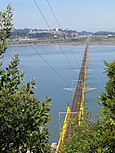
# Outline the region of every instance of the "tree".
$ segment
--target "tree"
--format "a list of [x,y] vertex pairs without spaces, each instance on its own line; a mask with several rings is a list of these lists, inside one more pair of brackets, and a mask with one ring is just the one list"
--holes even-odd
[[12,22],[12,14],[11,7],[12,6],[8,5],[7,10],[3,12],[0,12],[0,53],[1,57],[0,68],[0,122],[1,120],[0,129],[0,152],[3,153],[18,153],[20,150],[22,153],[26,153],[29,148],[30,152],[37,153],[48,153],[50,150],[48,144],[48,139],[49,135],[47,127],[48,122],[50,121],[49,108],[49,102],[50,100],[47,96],[46,99],[42,101],[39,101],[34,94],[35,82],[34,80],[28,83],[24,83],[24,72],[20,73],[19,66],[19,56],[17,55],[16,54],[8,66],[7,66],[4,70],[2,66],[3,64],[2,59],[4,58],[3,55],[7,47],[7,43],[6,38],[10,35],[10,31],[12,27],[11,20]]
[[62,147],[61,153],[71,153],[75,152],[80,153],[114,153],[115,151],[115,108],[115,61],[114,61],[110,63],[109,62],[105,62],[106,67],[107,66],[106,70],[108,78],[109,79],[105,86],[106,91],[105,93],[103,92],[99,98],[101,99],[101,103],[100,101],[101,107],[100,112],[100,116],[97,122],[96,123],[92,123],[86,120],[80,125],[78,125],[73,134],[68,140],[63,148]]
[[105,64],[107,67],[106,71],[107,73],[108,79],[109,79],[107,83],[106,82],[105,90],[106,88],[106,93],[102,93],[100,97],[99,98],[101,99],[103,108],[102,110],[102,114],[104,114],[105,118],[108,119],[113,119],[114,121],[115,117],[115,61],[111,62],[113,63],[105,62]]
[[106,68],[107,66],[106,70],[108,78],[108,82],[106,83],[105,88],[106,92],[105,93],[103,92],[99,98],[101,99],[101,103],[102,107],[100,111],[101,113],[102,123],[101,121],[100,128],[102,140],[103,141],[102,144],[103,148],[107,151],[105,152],[109,152],[111,153],[115,152],[115,136],[114,138],[115,134],[115,61],[114,61],[110,63],[109,62],[105,62]]

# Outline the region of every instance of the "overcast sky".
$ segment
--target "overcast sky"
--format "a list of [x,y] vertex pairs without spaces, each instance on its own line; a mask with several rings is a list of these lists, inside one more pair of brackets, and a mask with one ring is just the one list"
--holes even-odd
[[[50,3],[60,24],[61,28],[67,28],[79,31],[84,31],[82,30],[91,31],[98,31],[102,30],[105,31],[115,31],[115,0],[49,0]],[[16,28],[34,28],[41,29],[48,28],[37,8],[34,2],[34,0],[0,0],[0,10],[4,10],[7,5],[10,1],[14,10],[13,12],[14,14],[13,21],[15,29]],[[42,12],[51,28],[59,28],[51,11],[48,5],[47,0],[36,0]]]

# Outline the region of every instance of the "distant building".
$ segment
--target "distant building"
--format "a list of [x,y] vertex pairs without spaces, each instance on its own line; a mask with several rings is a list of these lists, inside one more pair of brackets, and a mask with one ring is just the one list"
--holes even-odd
[[57,27],[55,30],[57,33],[59,31]]
[[76,32],[72,32],[74,33],[71,33],[71,37],[74,38],[76,38],[80,35]]

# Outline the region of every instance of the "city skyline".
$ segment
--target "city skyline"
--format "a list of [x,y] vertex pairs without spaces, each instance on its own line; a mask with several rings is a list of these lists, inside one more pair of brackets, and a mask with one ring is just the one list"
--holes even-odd
[[115,24],[114,17],[115,11],[114,7],[115,5],[115,1],[113,0],[107,1],[109,0],[98,0],[94,1],[90,0],[85,1],[85,0],[57,0],[49,0],[49,1],[54,12],[57,18],[60,25],[60,27],[59,26],[56,22],[56,21],[46,0],[36,0],[36,1],[40,8],[44,16],[48,23],[48,26],[45,22],[36,5],[34,0],[25,1],[21,0],[8,0],[4,1],[0,1],[0,10],[4,10],[6,8],[7,4],[11,2],[13,10],[14,17],[13,18],[13,23],[15,28],[33,28],[41,29],[56,28],[65,28],[72,29],[78,31],[90,31],[94,32],[99,31],[115,31]]

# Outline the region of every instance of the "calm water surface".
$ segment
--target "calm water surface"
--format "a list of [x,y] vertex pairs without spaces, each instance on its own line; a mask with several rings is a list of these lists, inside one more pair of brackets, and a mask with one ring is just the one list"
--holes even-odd
[[[12,56],[16,53],[18,53],[20,57],[20,69],[22,70],[26,70],[25,81],[29,81],[34,77],[36,81],[37,88],[35,92],[38,98],[41,100],[45,99],[46,96],[48,96],[52,99],[51,104],[51,121],[49,125],[49,130],[51,135],[50,138],[50,142],[55,142],[58,140],[59,128],[61,124],[63,121],[64,116],[62,114],[61,116],[61,120],[59,120],[59,112],[65,112],[66,110],[66,106],[69,105],[71,106],[74,93],[71,91],[64,90],[67,88],[71,89],[71,88],[76,86],[76,81],[78,78],[81,62],[82,64],[83,53],[84,55],[85,46],[72,46],[62,45],[61,47],[64,53],[69,60],[70,64],[68,63],[59,46],[57,45],[38,45],[40,46],[35,45],[34,47],[37,51],[49,64],[53,66],[58,73],[64,77],[64,79],[63,79],[50,67],[48,65],[30,46],[16,47],[8,47],[6,54],[5,52],[4,66],[6,66],[11,59]],[[104,72],[105,65],[104,64],[104,60],[109,61],[113,61],[115,56],[115,46],[90,46],[89,49],[89,57],[88,66],[89,68],[87,76],[87,87],[92,90],[86,92],[86,99],[87,105],[86,105],[92,113],[92,116],[93,120],[96,120],[96,116],[98,113],[99,109],[99,105],[96,103],[101,92],[104,91],[104,85],[107,80],[106,75]]]

